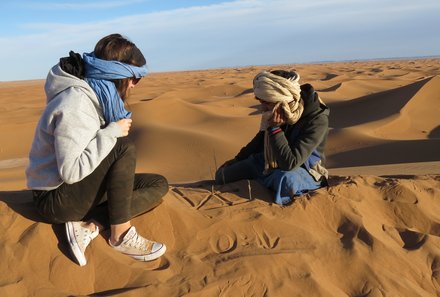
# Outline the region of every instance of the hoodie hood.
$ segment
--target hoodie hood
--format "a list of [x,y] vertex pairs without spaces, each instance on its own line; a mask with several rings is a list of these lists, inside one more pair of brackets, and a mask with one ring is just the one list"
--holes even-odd
[[87,82],[66,72],[62,70],[59,64],[56,64],[48,73],[45,85],[45,91],[48,103],[60,93],[64,91],[69,88],[80,88],[91,100],[97,109],[101,111],[101,108],[97,97],[93,90]]
[[301,85],[301,98],[303,99],[304,103],[304,110],[302,116],[303,117],[305,117],[310,114],[321,109],[327,109],[327,106],[323,104],[322,105],[318,95],[315,91],[312,85],[308,84],[303,84],[305,85]]

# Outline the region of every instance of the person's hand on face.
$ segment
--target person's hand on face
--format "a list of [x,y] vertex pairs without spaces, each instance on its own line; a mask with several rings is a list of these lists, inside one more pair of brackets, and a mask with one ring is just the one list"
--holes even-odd
[[277,104],[275,103],[265,101],[258,99],[260,102],[262,107],[263,113],[267,113],[267,123],[268,127],[280,126],[286,123],[286,119],[281,105],[277,106]]
[[280,126],[286,123],[286,119],[281,105],[279,106],[273,110],[273,114],[271,118],[269,120],[269,125],[272,127],[276,126]]

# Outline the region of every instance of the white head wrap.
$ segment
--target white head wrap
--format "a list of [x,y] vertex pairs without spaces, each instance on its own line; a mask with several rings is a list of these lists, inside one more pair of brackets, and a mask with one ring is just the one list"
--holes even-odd
[[265,142],[264,146],[265,164],[265,172],[268,172],[272,168],[277,168],[278,166],[269,144],[269,136],[267,130],[269,126],[269,121],[273,115],[274,112],[280,105],[287,120],[287,124],[295,124],[300,118],[304,109],[304,103],[301,97],[301,91],[299,81],[300,77],[298,73],[293,72],[294,75],[289,79],[265,71],[256,75],[253,81],[253,87],[254,93],[257,99],[268,102],[276,103],[274,109],[263,113],[261,121],[260,130],[265,131]]
[[[283,110],[288,124],[295,124],[299,119],[304,109],[303,103],[300,95],[301,91],[299,82],[300,76],[295,71],[293,77],[288,79],[265,71],[256,75],[253,81],[253,87],[255,96],[260,100],[273,103],[277,103],[276,108],[280,105]],[[267,128],[267,121],[272,115],[273,111],[269,111],[268,113],[263,114],[261,129],[263,130]]]

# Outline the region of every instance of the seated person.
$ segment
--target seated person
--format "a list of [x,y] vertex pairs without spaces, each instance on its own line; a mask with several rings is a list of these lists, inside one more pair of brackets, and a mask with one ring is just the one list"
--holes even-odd
[[223,184],[245,179],[255,179],[275,192],[275,203],[283,205],[292,201],[293,196],[300,195],[310,190],[314,190],[327,185],[328,172],[323,165],[325,160],[324,149],[328,133],[329,109],[321,100],[310,84],[299,85],[299,73],[279,70],[268,72],[261,72],[254,78],[253,88],[256,99],[260,101],[263,111],[260,130],[252,140],[244,147],[240,151],[234,159],[227,161],[217,170],[215,180],[217,184]]

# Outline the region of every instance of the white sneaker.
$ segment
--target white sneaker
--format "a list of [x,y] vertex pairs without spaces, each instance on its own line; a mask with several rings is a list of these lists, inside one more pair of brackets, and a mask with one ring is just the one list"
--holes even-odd
[[148,240],[139,235],[136,231],[135,227],[133,225],[128,231],[122,240],[122,243],[116,246],[111,244],[110,240],[108,241],[110,245],[116,250],[133,258],[137,260],[144,261],[149,261],[154,260],[158,258],[164,254],[166,250],[166,246],[163,244]]
[[87,262],[85,256],[85,251],[87,247],[93,239],[97,237],[99,233],[99,229],[97,225],[95,231],[92,231],[82,226],[83,222],[79,221],[73,221],[65,223],[65,225],[67,238],[70,248],[72,254],[78,262],[80,266],[84,266]]

